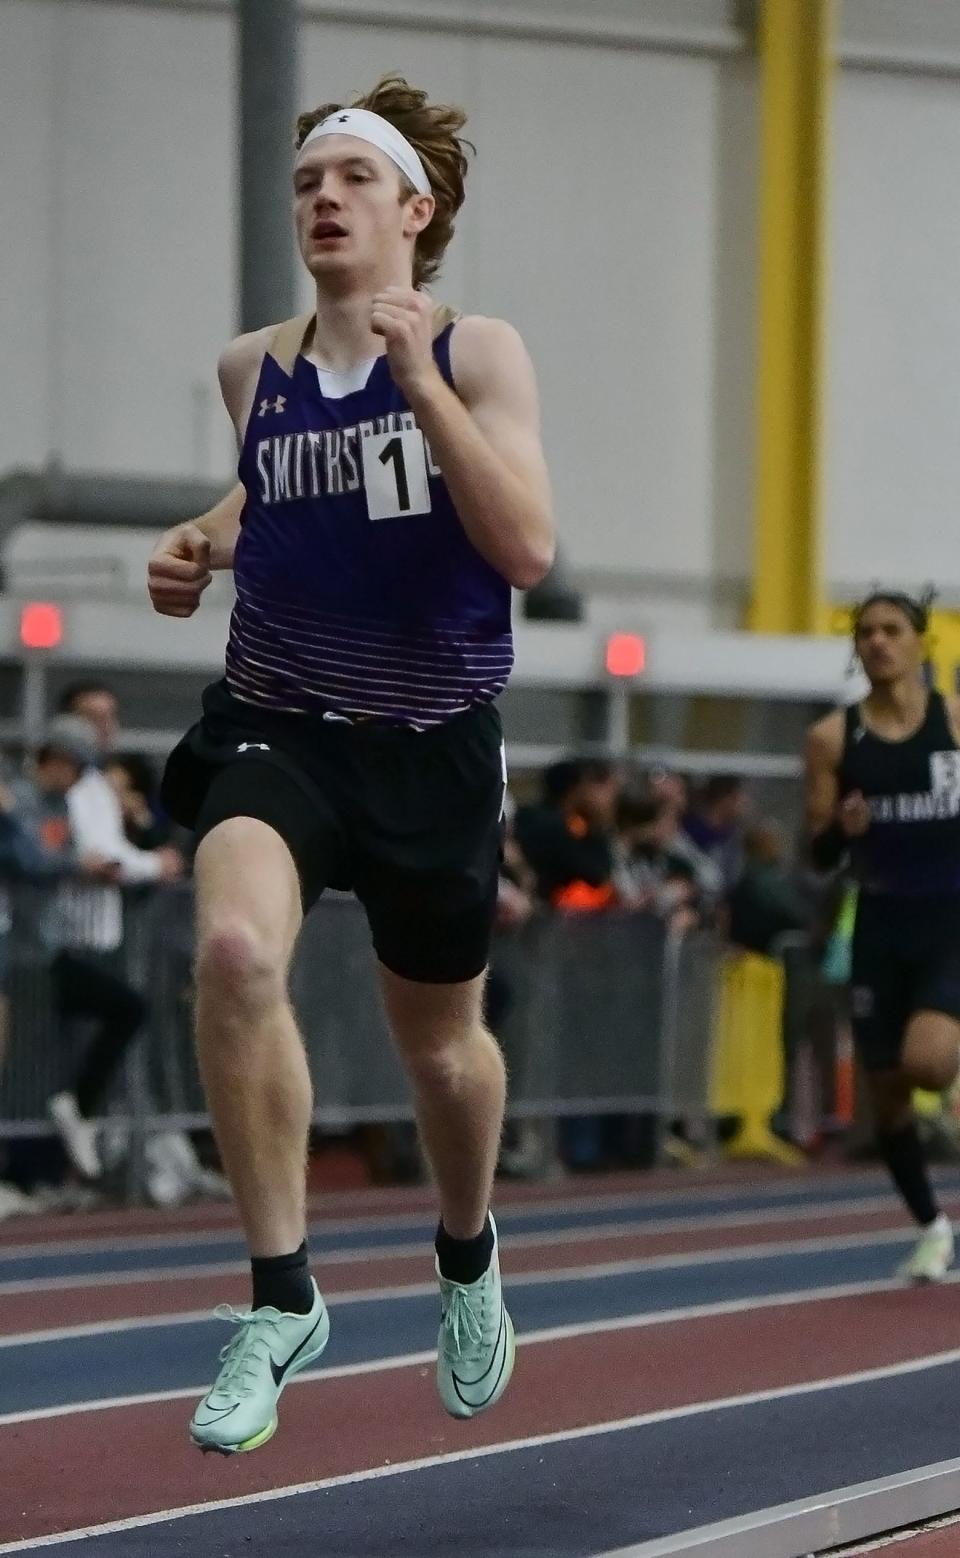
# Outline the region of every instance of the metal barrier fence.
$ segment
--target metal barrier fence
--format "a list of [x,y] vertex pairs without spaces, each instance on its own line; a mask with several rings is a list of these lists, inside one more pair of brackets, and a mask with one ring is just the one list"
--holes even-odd
[[[492,959],[512,998],[499,1032],[511,1079],[509,1112],[516,1117],[629,1111],[701,1119],[709,1115],[710,1052],[721,943],[709,932],[673,938],[658,919],[639,913],[539,915],[518,933],[498,937]],[[9,911],[0,924],[6,995],[6,1064],[0,1047],[0,1138],[47,1132],[46,1099],[68,1083],[84,1040],[83,1023],[58,1014],[55,958],[65,936],[76,953],[113,968],[146,997],[148,1014],[111,1104],[111,1114],[145,1130],[159,1124],[196,1127],[207,1121],[192,1043],[192,899],[189,885],[134,891],[66,884],[51,890],[19,884],[8,890]],[[412,1119],[408,1088],[386,1029],[365,916],[354,899],[331,894],[318,904],[304,925],[291,977],[292,998],[300,1020],[315,1088],[317,1125],[328,1128]]]

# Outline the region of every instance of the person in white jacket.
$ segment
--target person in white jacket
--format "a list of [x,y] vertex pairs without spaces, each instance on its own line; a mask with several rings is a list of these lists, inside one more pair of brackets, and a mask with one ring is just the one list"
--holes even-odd
[[[117,864],[119,883],[129,885],[176,880],[183,872],[181,853],[168,845],[155,850],[140,850],[126,838],[120,803],[113,788],[99,766],[88,765],[69,792],[67,800],[71,829],[79,853],[94,854]],[[80,946],[102,952],[116,951],[122,940],[122,898],[117,886],[97,886],[78,889],[74,909],[74,933]],[[105,758],[115,746],[118,730],[118,708],[116,694],[102,682],[89,681],[70,684],[59,699],[59,711],[82,717],[92,728],[98,749]]]
[[[116,869],[112,880],[96,881],[69,880],[58,888],[56,906],[61,945],[66,953],[98,959],[100,971],[107,979],[126,976],[118,958],[124,938],[124,908],[121,887],[173,880],[182,874],[183,864],[179,851],[166,847],[149,852],[135,847],[126,837],[119,799],[96,759],[106,757],[116,741],[118,727],[116,695],[104,683],[89,681],[68,686],[59,699],[59,713],[72,716],[90,730],[90,749],[80,752],[83,768],[65,797],[72,841],[78,857],[93,857]],[[99,1169],[95,1128],[82,1118],[77,1100],[68,1092],[56,1095],[48,1105],[71,1159],[88,1178],[96,1177]]]

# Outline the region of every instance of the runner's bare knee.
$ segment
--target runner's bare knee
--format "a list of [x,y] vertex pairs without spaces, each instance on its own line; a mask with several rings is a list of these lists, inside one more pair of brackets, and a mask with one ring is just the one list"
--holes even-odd
[[231,1009],[267,1008],[284,998],[287,967],[300,921],[299,886],[295,866],[284,843],[270,828],[250,818],[236,818],[217,827],[204,839],[197,854],[198,931],[196,968],[199,990],[212,992]]

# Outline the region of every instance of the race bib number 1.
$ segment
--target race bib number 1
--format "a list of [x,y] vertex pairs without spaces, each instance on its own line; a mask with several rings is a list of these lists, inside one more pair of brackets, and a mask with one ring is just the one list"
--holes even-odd
[[369,516],[372,521],[431,512],[431,500],[427,474],[425,448],[422,432],[417,428],[396,432],[372,433],[361,440],[364,485]]

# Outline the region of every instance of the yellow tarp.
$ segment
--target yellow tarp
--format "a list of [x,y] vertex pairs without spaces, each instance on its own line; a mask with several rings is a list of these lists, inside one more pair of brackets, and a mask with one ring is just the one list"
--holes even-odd
[[794,1165],[803,1161],[803,1155],[773,1134],[769,1121],[783,1099],[786,1078],[783,1038],[785,975],[780,962],[752,952],[729,953],[723,965],[713,1047],[710,1095],[712,1111],[719,1116],[738,1116],[740,1126],[724,1150],[732,1158],[761,1158]]

